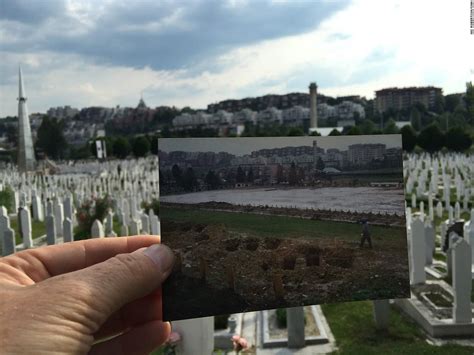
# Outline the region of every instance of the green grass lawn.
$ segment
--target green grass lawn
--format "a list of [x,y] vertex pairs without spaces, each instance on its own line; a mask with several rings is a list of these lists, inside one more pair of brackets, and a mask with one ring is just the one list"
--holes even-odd
[[452,355],[461,354],[473,354],[474,347],[467,347],[455,345],[447,345],[439,347],[428,344],[418,326],[393,307],[391,307],[390,321],[388,332],[378,331],[375,327],[373,316],[372,304],[369,300],[361,302],[355,302],[323,305],[322,308],[331,329],[335,337],[337,345],[339,349],[335,354],[432,354],[448,354]]
[[[45,223],[32,220],[32,237],[33,239],[37,238],[46,234],[46,230]],[[15,231],[16,237],[16,244],[22,243],[19,230],[18,227],[17,218],[12,218],[10,221],[11,228]]]
[[[182,222],[190,222],[208,224],[224,224],[229,230],[242,232],[258,236],[284,237],[325,238],[333,238],[344,239],[353,241],[360,238],[361,226],[357,224],[340,222],[311,220],[292,217],[269,216],[246,213],[239,213],[215,211],[195,210],[187,210],[176,208],[167,208],[163,207],[160,212],[161,221],[174,220]],[[371,226],[371,232],[374,238],[380,237],[401,238],[406,238],[406,232],[405,228],[396,228]]]

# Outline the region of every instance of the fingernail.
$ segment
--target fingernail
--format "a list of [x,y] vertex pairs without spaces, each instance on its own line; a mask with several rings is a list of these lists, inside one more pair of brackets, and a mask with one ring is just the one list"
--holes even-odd
[[162,272],[167,273],[172,269],[174,262],[175,257],[173,253],[170,248],[162,244],[154,244],[143,251],[143,253],[149,257]]

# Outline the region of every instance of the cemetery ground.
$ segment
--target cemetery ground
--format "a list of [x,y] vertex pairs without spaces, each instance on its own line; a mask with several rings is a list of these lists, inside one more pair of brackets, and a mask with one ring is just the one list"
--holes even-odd
[[192,318],[213,314],[235,313],[259,309],[281,308],[301,305],[371,299],[403,298],[409,296],[407,248],[405,228],[378,226],[370,226],[374,249],[359,248],[361,228],[360,224],[306,219],[291,217],[200,210],[185,208],[171,208],[162,203],[160,212],[164,242],[178,254],[178,266],[163,287],[164,299],[173,300],[164,305],[165,318],[172,319]]
[[[370,301],[338,303],[322,305],[323,312],[335,337],[338,350],[334,354],[359,354],[363,355],[376,354],[433,354],[468,355],[474,352],[474,347],[463,346],[451,344],[440,346],[431,345],[426,341],[425,336],[417,325],[403,314],[396,307],[391,307],[390,318],[390,328],[386,331],[377,330],[374,323],[372,305]],[[164,354],[162,346],[150,355],[160,355]],[[216,351],[213,354],[225,354],[234,352]]]

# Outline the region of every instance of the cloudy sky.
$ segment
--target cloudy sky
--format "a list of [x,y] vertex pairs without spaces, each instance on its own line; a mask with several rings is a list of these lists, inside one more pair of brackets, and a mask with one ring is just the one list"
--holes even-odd
[[442,87],[446,94],[465,90],[465,82],[471,80],[474,69],[474,36],[469,34],[469,0],[438,1],[422,0],[305,0],[298,1],[228,0],[127,1],[123,0],[0,0],[0,117],[17,114],[18,64],[23,68],[30,112],[44,112],[51,106],[69,105],[79,108],[90,106],[136,106],[141,93],[149,106],[169,105],[205,108],[207,104],[230,98],[240,98],[271,93],[306,92],[310,81],[317,81],[321,93],[335,96],[353,94],[373,97],[375,90],[390,86],[433,85]]

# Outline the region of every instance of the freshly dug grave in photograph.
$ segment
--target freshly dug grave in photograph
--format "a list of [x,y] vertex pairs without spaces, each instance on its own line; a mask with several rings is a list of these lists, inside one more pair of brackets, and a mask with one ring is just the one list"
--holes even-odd
[[162,223],[164,242],[176,253],[177,259],[174,271],[163,287],[163,309],[165,321],[227,313],[236,313],[255,310],[291,307],[302,305],[350,301],[366,299],[400,298],[409,297],[408,268],[406,246],[379,245],[373,249],[359,248],[358,240],[352,241],[324,238],[315,239],[262,237],[229,230],[222,224],[198,224],[190,222],[177,223],[169,220]]

